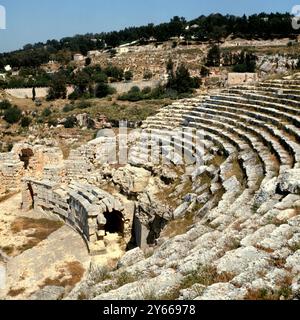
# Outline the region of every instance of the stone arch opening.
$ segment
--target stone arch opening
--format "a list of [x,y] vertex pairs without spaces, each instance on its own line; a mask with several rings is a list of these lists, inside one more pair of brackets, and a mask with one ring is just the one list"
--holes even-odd
[[20,155],[19,154],[20,162],[21,160],[24,164],[24,169],[27,170],[29,166],[30,162],[30,158],[34,156],[34,154],[32,150],[33,149],[28,148],[26,149],[22,149]]
[[113,234],[117,234],[121,236],[125,235],[124,234],[124,220],[123,215],[121,212],[114,210],[110,213],[104,213],[104,216],[106,220],[106,224],[104,228],[106,234],[108,233]]

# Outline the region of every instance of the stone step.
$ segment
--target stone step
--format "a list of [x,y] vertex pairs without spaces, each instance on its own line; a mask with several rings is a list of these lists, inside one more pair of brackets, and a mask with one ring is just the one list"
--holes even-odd
[[[247,130],[251,130],[254,134],[256,133],[264,137],[265,141],[269,141],[273,144],[275,149],[279,152],[279,156],[284,159],[288,159],[290,154],[295,157],[298,151],[291,142],[284,131],[282,131],[275,127],[276,126],[266,124],[267,118],[263,121],[257,120],[243,114],[242,110],[235,109],[235,113],[227,111],[228,107],[217,106],[206,103],[204,107],[199,107],[195,110],[209,114],[212,116],[214,115],[224,117],[229,119],[226,121],[233,121],[230,119],[236,119],[240,125],[244,127],[246,131]],[[279,140],[281,146],[276,144],[277,143],[273,139]],[[208,110],[209,106],[212,108]],[[252,114],[247,112],[246,114]],[[272,140],[268,140],[269,137]],[[220,109],[223,111],[218,111]],[[277,118],[275,121],[277,122]],[[292,160],[295,161],[295,159]]]
[[269,108],[260,106],[259,107],[257,101],[253,101],[250,103],[244,103],[232,101],[232,97],[223,96],[215,96],[214,98],[209,100],[209,103],[219,105],[227,106],[232,107],[234,106],[238,108],[249,110],[255,110],[258,112],[269,114],[291,123],[300,128],[300,117],[299,117],[277,110],[273,107]]

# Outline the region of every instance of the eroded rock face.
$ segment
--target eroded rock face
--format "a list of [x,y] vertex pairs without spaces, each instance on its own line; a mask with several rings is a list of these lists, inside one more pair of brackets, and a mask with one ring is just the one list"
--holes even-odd
[[225,272],[236,274],[239,274],[245,269],[252,264],[261,259],[268,259],[268,254],[261,252],[255,248],[250,246],[250,247],[241,248],[231,252],[226,253],[220,260],[216,262],[217,266],[217,269],[220,273]]
[[143,191],[146,187],[148,184],[151,174],[150,172],[142,168],[138,168],[127,165],[126,167],[122,168],[119,169],[114,172],[113,175],[112,179],[115,184],[119,185],[122,190],[123,191],[128,194],[134,193],[138,193],[143,192]]
[[38,291],[30,297],[30,300],[46,301],[57,300],[61,300],[65,292],[65,290],[63,287],[53,286],[47,286],[40,290]]
[[291,169],[293,170],[289,170],[282,174],[279,179],[279,187],[282,193],[283,192],[287,192],[300,195],[300,169]]
[[273,178],[260,188],[260,190],[256,196],[255,201],[255,205],[259,207],[260,206],[267,201],[276,193],[277,183],[277,178]]
[[237,288],[231,284],[227,283],[219,283],[211,286],[206,289],[201,297],[194,299],[197,300],[243,300],[243,299],[247,293],[247,289],[243,289]]
[[134,249],[129,251],[119,260],[118,265],[119,268],[126,267],[128,267],[144,259],[144,253],[140,248],[136,248]]

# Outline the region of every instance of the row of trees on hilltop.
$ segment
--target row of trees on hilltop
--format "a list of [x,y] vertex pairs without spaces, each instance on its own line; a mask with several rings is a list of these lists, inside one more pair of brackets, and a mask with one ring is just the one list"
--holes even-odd
[[289,13],[283,14],[279,13],[269,14],[262,13],[249,16],[240,17],[229,15],[214,14],[207,16],[202,16],[191,21],[187,22],[185,18],[176,16],[167,23],[163,23],[158,25],[150,24],[143,26],[126,28],[120,31],[116,31],[105,33],[78,35],[71,37],[67,37],[60,40],[49,40],[45,43],[28,44],[21,50],[9,53],[0,54],[0,69],[9,64],[14,67],[36,67],[53,59],[65,64],[72,60],[72,53],[79,52],[85,55],[89,50],[99,50],[107,47],[116,47],[122,44],[138,40],[145,41],[153,38],[160,42],[165,41],[173,37],[185,36],[186,39],[194,39],[202,41],[218,41],[223,38],[233,34],[233,37],[273,39],[275,37],[286,37],[299,32],[292,29],[291,16]]

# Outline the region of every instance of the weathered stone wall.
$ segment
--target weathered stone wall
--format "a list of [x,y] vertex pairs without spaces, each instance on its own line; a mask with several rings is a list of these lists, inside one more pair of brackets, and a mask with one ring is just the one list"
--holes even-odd
[[89,185],[85,185],[78,183],[72,183],[66,186],[45,180],[39,181],[28,178],[23,179],[22,198],[22,206],[23,210],[28,210],[32,208],[55,215],[61,219],[80,234],[86,242],[90,250],[91,254],[97,254],[105,252],[105,248],[104,239],[107,234],[106,229],[107,221],[106,217],[115,212],[119,212],[122,216],[124,227],[124,231],[123,236],[128,240],[131,235],[131,228],[133,217],[129,216],[127,211],[120,201],[109,194],[96,187]]
[[[16,98],[20,98],[24,99],[28,98],[31,99],[32,97],[32,88],[14,88],[12,89],[6,89],[5,92],[10,95]],[[36,88],[36,97],[39,98],[43,98],[47,96],[49,88],[47,87],[43,87],[39,88]]]
[[129,83],[123,82],[112,83],[109,85],[115,89],[116,89],[117,93],[121,94],[124,93],[128,92],[132,87],[136,86],[140,88],[141,90],[147,87],[154,88],[158,86],[160,84],[162,84],[160,80],[151,80],[149,81],[141,81],[127,82]]
[[63,155],[61,151],[58,147],[52,146],[35,145],[28,143],[18,143],[13,148],[11,152],[7,153],[0,153],[0,175],[1,181],[0,194],[7,192],[20,190],[22,178],[26,175],[36,178],[41,178],[45,170],[46,176],[49,180],[56,179],[61,176],[64,176],[62,170],[59,176],[59,170],[53,168],[60,165],[63,160]]
[[[9,89],[5,89],[5,92],[10,95],[16,98],[25,99],[30,98],[28,99],[32,99],[32,88],[13,88]],[[35,89],[36,93],[36,98],[44,98],[48,95],[49,87],[41,87]],[[73,87],[69,87],[71,86],[67,87],[67,93],[68,95],[72,93],[74,91]]]
[[256,73],[228,73],[228,79],[227,84],[230,86],[243,84],[252,83],[258,81],[258,74]]

